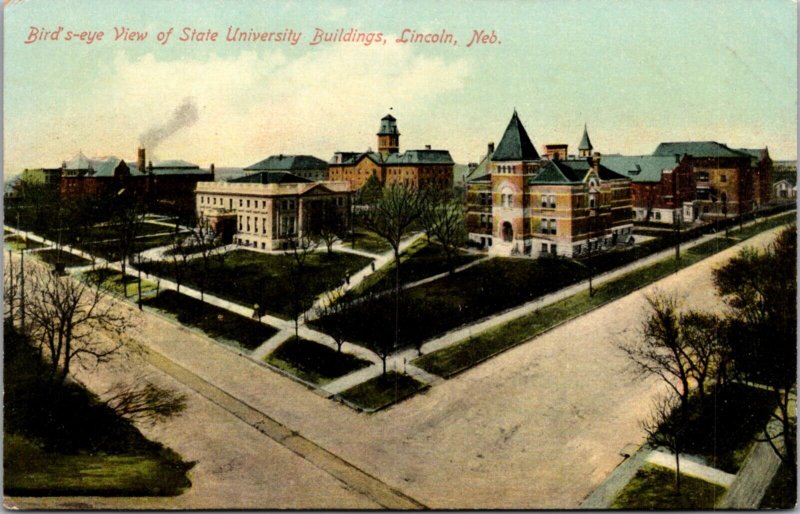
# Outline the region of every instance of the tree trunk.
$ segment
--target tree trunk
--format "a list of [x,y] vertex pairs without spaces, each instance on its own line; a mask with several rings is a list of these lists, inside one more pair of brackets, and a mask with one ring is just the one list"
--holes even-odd
[[680,463],[679,452],[676,448],[675,452],[676,470],[676,491],[677,495],[681,495],[681,484],[680,467]]

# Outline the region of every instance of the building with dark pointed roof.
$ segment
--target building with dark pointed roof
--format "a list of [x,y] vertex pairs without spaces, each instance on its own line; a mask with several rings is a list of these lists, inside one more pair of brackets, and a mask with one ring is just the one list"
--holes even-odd
[[[577,159],[567,159],[567,144],[547,145],[545,158],[540,157],[515,110],[499,144],[470,175],[467,185],[466,223],[471,241],[497,255],[560,256],[577,257],[630,240],[632,231],[631,179],[603,165],[599,154]],[[586,142],[591,145],[585,130]]]
[[590,140],[586,124],[585,123],[583,135],[578,147],[580,157],[589,157],[592,155],[593,147]]

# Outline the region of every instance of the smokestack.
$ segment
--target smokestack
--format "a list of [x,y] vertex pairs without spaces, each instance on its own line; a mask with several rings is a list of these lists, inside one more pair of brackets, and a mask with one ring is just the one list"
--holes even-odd
[[215,174],[215,167],[214,163],[211,163],[210,168],[210,169],[212,176]]
[[145,153],[145,148],[141,147],[138,147],[137,159],[137,163],[138,169],[141,173],[145,173],[145,164],[146,160]]
[[151,160],[150,162],[149,160],[147,169],[148,173],[152,174],[153,172],[153,165]]
[[488,142],[488,153],[490,154],[494,152],[495,148],[495,144],[494,142],[490,142],[489,144]]

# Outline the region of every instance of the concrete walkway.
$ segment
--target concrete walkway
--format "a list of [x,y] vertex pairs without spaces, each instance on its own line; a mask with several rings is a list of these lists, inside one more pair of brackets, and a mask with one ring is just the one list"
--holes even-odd
[[[707,482],[729,488],[737,476],[692,460],[690,456],[680,455],[680,464],[681,474],[701,479]],[[676,468],[675,455],[658,450],[654,450],[647,457],[646,462],[664,467],[674,471]]]
[[580,509],[599,510],[608,509],[612,504],[618,495],[636,474],[651,453],[651,449],[646,445],[641,447],[634,454],[627,458],[607,477],[605,481],[588,496],[580,505]]

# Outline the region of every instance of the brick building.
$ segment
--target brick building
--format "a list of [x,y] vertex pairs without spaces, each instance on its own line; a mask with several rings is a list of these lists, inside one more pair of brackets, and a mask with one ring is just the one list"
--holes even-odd
[[674,223],[676,218],[689,222],[695,219],[694,201],[696,194],[695,178],[690,159],[684,156],[631,156],[607,155],[602,158],[603,165],[619,174],[630,178],[631,182],[634,220],[670,224]]
[[347,181],[353,190],[360,189],[373,176],[384,186],[399,184],[414,189],[451,189],[453,185],[453,171],[454,163],[449,151],[432,149],[429,144],[423,149],[399,152],[399,142],[400,136],[394,116],[388,115],[383,118],[377,135],[378,151],[368,150],[364,152],[336,152],[328,164],[328,178],[334,181]]
[[595,250],[608,248],[629,238],[632,230],[632,204],[630,180],[600,164],[600,154],[586,155],[593,150],[586,131],[579,147],[582,157],[562,159],[562,155],[567,155],[568,145],[547,145],[550,159],[540,157],[515,111],[496,149],[490,145],[485,157],[468,177],[466,217],[470,240],[498,255],[561,256],[574,257]]

